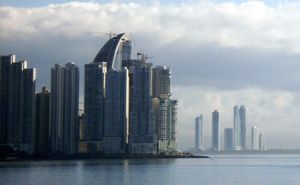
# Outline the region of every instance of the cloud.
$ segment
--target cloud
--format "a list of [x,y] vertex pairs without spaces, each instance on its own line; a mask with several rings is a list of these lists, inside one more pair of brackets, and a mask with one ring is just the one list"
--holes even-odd
[[192,145],[192,138],[194,117],[200,113],[205,114],[207,130],[206,137],[210,137],[210,113],[215,109],[221,110],[222,126],[230,126],[232,122],[232,107],[236,104],[244,104],[248,109],[248,115],[249,125],[255,124],[265,132],[271,147],[299,147],[297,143],[289,140],[298,138],[299,129],[297,125],[300,119],[297,113],[300,109],[299,105],[300,75],[300,15],[299,11],[300,3],[286,3],[273,6],[269,6],[260,1],[251,1],[244,3],[213,3],[208,1],[172,4],[168,3],[117,3],[73,2],[62,4],[54,4],[40,7],[24,8],[4,6],[0,7],[0,54],[16,53],[19,59],[27,59],[31,67],[37,67],[38,87],[49,84],[50,74],[50,68],[56,63],[75,62],[81,69],[81,98],[83,93],[83,65],[92,61],[96,54],[106,41],[108,37],[105,33],[112,31],[117,33],[130,32],[137,51],[142,51],[155,58],[151,60],[154,64],[167,65],[172,68],[172,82],[175,86],[173,94],[179,101],[179,110],[180,146],[187,147]]
[[5,38],[15,36],[26,37],[30,35],[34,36],[45,33],[54,34],[61,34],[65,36],[84,36],[85,32],[94,31],[105,32],[112,30],[117,32],[126,31],[142,34],[152,38],[154,33],[158,39],[156,44],[168,44],[183,38],[188,41],[193,45],[200,45],[210,43],[214,43],[221,47],[245,48],[252,47],[264,49],[277,49],[284,50],[288,52],[300,52],[299,42],[300,38],[300,20],[299,11],[300,3],[286,4],[271,7],[266,5],[260,1],[250,1],[248,2],[239,4],[231,3],[223,3],[217,4],[205,2],[183,4],[162,4],[158,3],[148,4],[125,3],[121,4],[115,3],[100,4],[92,2],[86,3],[74,2],[63,4],[50,5],[45,7],[31,8],[1,7],[0,12],[1,38]]

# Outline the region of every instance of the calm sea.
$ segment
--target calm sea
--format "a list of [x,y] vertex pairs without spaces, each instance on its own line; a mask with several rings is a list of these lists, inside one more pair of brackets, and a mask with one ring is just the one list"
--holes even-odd
[[90,160],[68,161],[50,161],[28,162],[18,162],[0,163],[0,185],[93,185],[97,184],[104,185],[300,185],[300,155],[229,155],[227,156],[213,156],[209,159],[167,159],[147,160],[141,159],[131,160]]

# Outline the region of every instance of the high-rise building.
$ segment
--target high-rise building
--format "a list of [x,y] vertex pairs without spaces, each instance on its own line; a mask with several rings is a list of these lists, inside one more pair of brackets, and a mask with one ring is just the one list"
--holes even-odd
[[78,125],[78,121],[79,91],[79,69],[75,64],[71,63],[67,63],[64,68],[62,65],[57,64],[52,68],[51,73],[51,116],[50,118],[51,122],[52,152],[56,152],[68,155],[77,153],[78,146],[79,132]]
[[[171,94],[170,90],[171,80],[171,72],[169,67],[163,66],[157,66],[152,69],[152,93],[153,101],[158,103],[158,109],[155,103],[154,104],[153,109],[155,120],[155,126],[157,131],[158,137],[158,153],[162,153],[167,154],[176,151],[177,144],[176,135],[177,113],[177,101],[170,99]],[[173,133],[172,128],[174,131]]]
[[30,154],[34,153],[35,139],[35,90],[36,72],[34,68],[27,68],[27,61],[20,61],[11,64],[11,78],[10,76],[11,83],[10,87],[9,108],[9,143],[17,146],[20,150]]
[[246,132],[247,134],[246,129],[246,110],[244,106],[240,106],[239,110],[240,126],[240,134],[241,140],[240,138],[241,145],[241,149],[243,150],[247,150],[246,143]]
[[226,151],[230,151],[232,150],[233,142],[233,132],[232,128],[225,128],[224,131],[224,150]]
[[98,152],[102,150],[103,135],[104,129],[104,108],[106,85],[106,79],[107,67],[105,62],[101,63],[91,63],[85,65],[85,77],[84,100],[85,104],[84,109],[85,114],[84,135],[84,140],[86,143],[88,152]]
[[36,133],[35,152],[38,154],[43,154],[41,155],[48,154],[50,151],[51,142],[50,137],[50,92],[45,88],[47,87],[43,87],[41,92],[36,94]]
[[129,66],[130,76],[130,134],[129,149],[131,153],[138,153],[157,154],[157,138],[154,118],[153,114],[152,103],[152,64],[147,62],[143,56],[141,60],[132,60]]
[[128,140],[129,130],[129,75],[128,71],[126,67],[121,70],[116,70],[110,69],[107,74],[106,89],[105,112],[104,132],[103,145],[103,149],[104,153],[126,153],[127,151]]
[[195,149],[198,150],[200,149],[203,150],[203,143],[204,145],[203,139],[204,141],[203,132],[203,117],[202,115],[195,117]]
[[237,151],[241,150],[245,150],[247,149],[246,144],[246,110],[244,106],[240,106],[240,107],[236,105],[233,110],[234,111],[233,122],[233,149]]
[[233,111],[234,111],[233,122],[233,149],[237,151],[241,150],[241,132],[240,117],[239,110],[238,106],[234,106]]
[[5,56],[0,56],[0,144],[4,144],[8,143],[9,123],[9,107],[11,80],[11,65],[16,62],[15,61],[15,55],[9,55]]
[[251,129],[251,149],[254,150],[259,150],[259,141],[258,143],[259,139],[258,128],[255,126],[254,125]]
[[170,91],[171,79],[171,75],[170,68],[168,68],[165,66],[157,66],[153,68],[152,73],[152,90],[153,94],[152,95],[153,97],[157,97],[163,99],[168,99],[171,95]]
[[220,126],[219,117],[219,113],[216,109],[212,114],[212,150],[218,152],[220,151]]
[[260,133],[259,136],[259,151],[266,151],[266,137],[264,133]]
[[157,126],[158,127],[157,131],[158,135],[158,152],[167,154],[176,151],[177,145],[177,102],[176,100],[166,99],[162,99],[160,100],[159,109],[159,118]]

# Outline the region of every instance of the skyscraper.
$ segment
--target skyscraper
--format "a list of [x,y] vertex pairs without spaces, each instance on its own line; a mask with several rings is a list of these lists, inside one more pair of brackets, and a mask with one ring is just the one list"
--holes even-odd
[[226,151],[230,151],[232,150],[233,142],[233,132],[232,128],[225,128],[224,131],[224,150]]
[[47,87],[43,87],[41,92],[36,94],[36,140],[35,145],[36,153],[39,154],[48,154],[50,151],[51,142],[50,137],[50,92],[45,88]]
[[246,129],[246,110],[244,106],[240,106],[239,110],[240,126],[240,135],[241,139],[240,140],[241,144],[241,148],[242,150],[246,150],[247,149],[246,144],[246,132],[247,134]]
[[51,122],[52,152],[57,152],[68,155],[76,153],[78,148],[77,144],[79,135],[78,130],[78,121],[79,89],[79,69],[74,63],[68,63],[64,66],[56,64],[51,71],[51,116],[50,118]]
[[9,143],[16,145],[20,150],[30,154],[34,153],[35,133],[35,90],[36,72],[34,68],[27,68],[27,61],[20,61],[11,64],[11,78],[10,76],[11,83],[10,87],[9,108]]
[[104,153],[126,153],[127,151],[128,140],[129,128],[129,75],[128,71],[126,67],[121,70],[117,70],[109,69],[107,75],[106,91],[105,112],[104,132],[103,145],[103,149]]
[[171,72],[169,67],[163,66],[157,66],[152,69],[152,93],[153,101],[158,103],[158,108],[153,107],[155,126],[157,131],[158,137],[158,152],[166,154],[176,151],[177,142],[176,137],[177,112],[177,101],[170,99],[171,95],[170,89],[171,81]]
[[241,150],[245,150],[247,149],[246,144],[246,110],[244,106],[240,106],[240,107],[236,105],[233,110],[234,111],[233,122],[233,149],[237,151]]
[[234,106],[233,112],[234,110],[233,123],[233,149],[237,151],[241,150],[241,132],[240,117],[239,110],[238,106]]
[[266,137],[264,133],[260,133],[259,136],[259,150],[261,151],[265,151],[266,149]]
[[130,76],[130,132],[130,144],[129,148],[131,153],[138,153],[157,154],[157,138],[155,124],[153,117],[152,100],[152,64],[147,62],[145,57],[139,60],[132,60],[129,66]]
[[106,80],[107,66],[105,62],[101,63],[91,63],[85,65],[85,77],[84,96],[84,100],[85,104],[84,109],[85,114],[84,135],[84,140],[87,145],[87,152],[98,152],[102,150],[103,135],[104,129],[104,108],[106,85]]
[[203,134],[203,117],[202,115],[195,117],[195,149],[198,150],[200,149],[203,150],[203,137],[204,139]]
[[259,145],[257,144],[259,144],[258,139],[259,141],[258,128],[255,126],[254,125],[251,129],[251,149],[253,150],[257,150],[259,149]]
[[8,142],[9,122],[9,107],[11,80],[11,65],[16,62],[15,61],[15,55],[9,55],[5,56],[0,56],[0,144],[5,144]]
[[159,148],[158,152],[166,154],[169,153],[176,151],[177,143],[177,102],[176,100],[166,99],[161,99],[159,103],[159,118],[157,126],[158,128],[158,148]]
[[218,152],[220,151],[220,126],[219,117],[219,113],[216,109],[212,114],[212,150]]

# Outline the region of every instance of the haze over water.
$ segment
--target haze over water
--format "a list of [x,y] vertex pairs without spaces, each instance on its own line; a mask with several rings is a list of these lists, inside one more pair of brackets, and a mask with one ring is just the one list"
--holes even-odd
[[22,162],[0,162],[0,185],[15,185],[19,184],[26,185],[36,185],[40,184],[49,185],[84,185],[93,184],[114,185],[118,184],[131,185],[195,185],[199,184],[204,185],[283,185],[300,185],[299,177],[300,171],[300,155],[230,155],[226,156],[213,156],[209,159],[167,159],[147,160],[143,159],[125,160],[110,160],[50,161]]

